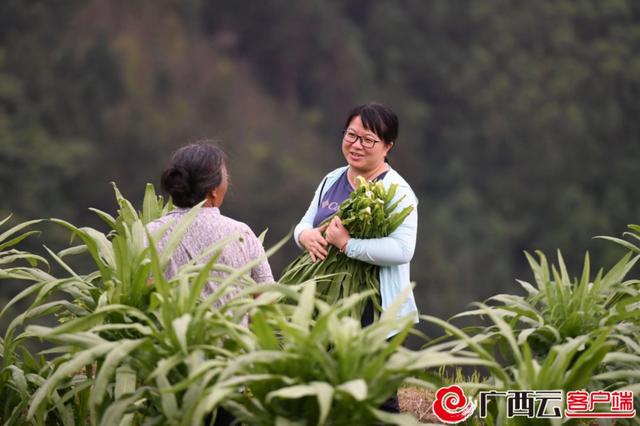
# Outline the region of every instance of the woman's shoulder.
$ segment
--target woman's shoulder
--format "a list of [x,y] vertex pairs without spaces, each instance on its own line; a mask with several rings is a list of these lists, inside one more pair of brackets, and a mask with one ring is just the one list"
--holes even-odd
[[411,189],[411,187],[407,181],[394,169],[393,168],[389,168],[389,169],[383,180],[384,181],[397,184],[401,187],[405,187],[409,189]]
[[151,221],[146,224],[146,228],[151,232],[152,232],[170,222],[176,221],[181,216],[180,213],[174,210],[158,218]]
[[337,168],[333,170],[328,173],[323,177],[319,186],[327,187],[327,188],[331,186],[334,182],[338,180],[339,178],[345,171],[348,167],[348,165],[346,166],[342,166]]
[[255,234],[249,225],[243,222],[225,215],[221,214],[218,217],[220,224],[225,228],[228,233],[239,233],[244,235],[248,235],[255,236]]
[[397,184],[400,193],[410,194],[414,198],[417,204],[417,198],[411,187],[407,181],[394,169],[390,168],[383,180],[386,184]]
[[342,166],[335,169],[329,172],[329,173],[324,177],[328,179],[334,178],[332,179],[336,179],[341,176],[348,167],[348,165],[344,166]]

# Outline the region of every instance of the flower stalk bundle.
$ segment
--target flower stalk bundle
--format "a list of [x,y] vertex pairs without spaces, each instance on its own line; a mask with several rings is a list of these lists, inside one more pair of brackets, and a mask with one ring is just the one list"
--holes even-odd
[[[377,319],[382,310],[380,298],[379,266],[350,258],[333,245],[329,245],[328,253],[324,260],[313,262],[307,250],[284,269],[280,282],[287,284],[296,284],[315,279],[317,284],[316,291],[317,295],[332,305],[342,298],[346,298],[355,293],[372,290],[371,296],[352,307],[350,313],[353,318],[360,319],[367,301],[371,301],[374,308],[374,318]],[[404,196],[393,202],[398,184],[392,184],[387,191],[381,181],[369,182],[358,176],[359,185],[341,205],[336,213],[352,238],[361,239],[382,238],[388,236],[404,222],[405,218],[413,211],[413,206],[407,206],[399,212],[395,212]],[[326,219],[323,224],[331,220],[333,216]]]

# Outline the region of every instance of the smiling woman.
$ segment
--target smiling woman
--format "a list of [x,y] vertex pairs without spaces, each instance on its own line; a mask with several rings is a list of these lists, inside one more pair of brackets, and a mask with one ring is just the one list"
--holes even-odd
[[[313,261],[324,260],[328,252],[329,245],[333,245],[349,258],[379,266],[380,299],[378,304],[386,311],[410,284],[410,263],[415,249],[417,226],[417,199],[408,183],[388,164],[387,157],[396,143],[399,125],[397,116],[392,110],[382,104],[370,102],[356,107],[347,115],[342,138],[342,152],[348,164],[329,173],[319,185],[305,214],[294,230],[294,238],[298,246],[306,250]],[[361,180],[368,182],[380,181],[387,190],[396,184],[396,200],[400,200],[399,209],[411,207],[411,211],[402,224],[387,236],[380,238],[353,238],[336,214],[340,205],[357,189]],[[410,289],[409,296],[398,312],[401,317],[412,317],[417,323],[418,313],[413,294]],[[363,327],[374,322],[374,303],[368,302],[362,315],[361,323]],[[399,411],[396,398],[381,408],[394,412]]]

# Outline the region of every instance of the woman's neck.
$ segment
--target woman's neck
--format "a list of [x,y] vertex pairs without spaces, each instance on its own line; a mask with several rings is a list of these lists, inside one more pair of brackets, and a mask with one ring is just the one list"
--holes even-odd
[[353,188],[357,188],[358,182],[357,177],[362,176],[365,180],[370,181],[385,171],[389,170],[389,165],[385,162],[373,169],[374,170],[367,171],[357,170],[350,166],[347,171],[347,177]]

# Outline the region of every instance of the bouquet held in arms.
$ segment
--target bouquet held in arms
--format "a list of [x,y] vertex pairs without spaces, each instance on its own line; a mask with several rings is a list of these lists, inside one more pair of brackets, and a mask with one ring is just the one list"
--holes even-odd
[[[334,304],[337,300],[365,290],[373,290],[373,294],[369,297],[374,307],[374,318],[378,318],[381,311],[379,273],[379,266],[349,258],[333,245],[329,245],[328,253],[324,260],[313,262],[307,250],[295,260],[284,270],[280,283],[297,284],[313,279],[317,282],[317,296],[323,299],[330,304]],[[381,238],[389,236],[405,219],[413,211],[413,206],[409,206],[398,212],[394,212],[404,196],[392,203],[398,184],[392,184],[387,191],[382,182],[367,182],[363,177],[358,177],[359,185],[341,205],[336,213],[352,238],[361,239]],[[351,309],[350,315],[359,320],[362,316],[367,299],[365,299]],[[322,224],[328,223],[333,217],[329,217]]]

